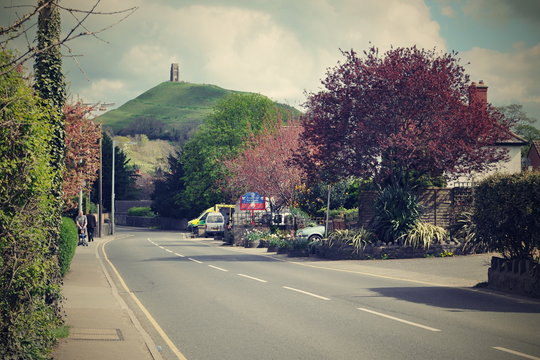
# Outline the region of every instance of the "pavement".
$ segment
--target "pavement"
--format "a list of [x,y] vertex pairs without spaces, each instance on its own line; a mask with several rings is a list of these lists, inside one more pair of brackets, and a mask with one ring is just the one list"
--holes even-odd
[[[63,287],[65,319],[70,329],[70,336],[60,340],[53,354],[54,359],[61,360],[114,360],[118,359],[145,360],[163,360],[160,352],[133,312],[124,300],[129,293],[123,282],[114,275],[115,269],[109,266],[103,247],[107,242],[114,240],[113,236],[98,238],[87,247],[77,247],[70,271],[65,277]],[[255,255],[268,256],[278,260],[292,262],[299,265],[413,282],[425,285],[466,288],[475,291],[491,291],[487,289],[473,289],[474,285],[487,281],[487,272],[492,254],[486,254],[445,258],[358,261],[353,260],[329,261],[323,259],[303,258],[289,258],[285,255],[267,253],[265,249],[247,249],[240,247],[226,247],[230,250]],[[199,241],[211,246],[222,246],[223,242],[195,237],[194,241]],[[517,298],[509,295],[493,293],[500,296]]]
[[106,242],[113,240],[112,236],[107,237],[97,238],[94,242],[90,242],[88,247],[78,246],[69,273],[64,277],[63,293],[64,297],[63,306],[65,313],[65,322],[70,328],[70,335],[66,338],[60,340],[53,354],[53,358],[59,360],[115,360],[119,359],[142,360],[161,360],[162,358],[152,340],[144,330],[132,311],[120,295],[116,286],[105,266],[107,261],[100,250]]

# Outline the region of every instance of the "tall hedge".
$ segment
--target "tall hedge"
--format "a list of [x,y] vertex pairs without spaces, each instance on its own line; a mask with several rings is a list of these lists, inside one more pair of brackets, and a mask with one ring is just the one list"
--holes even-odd
[[[52,332],[61,322],[57,301],[60,296],[60,289],[56,278],[59,273],[57,258],[50,255],[50,249],[56,240],[50,237],[51,218],[55,212],[50,190],[53,179],[50,164],[50,146],[51,128],[48,118],[48,111],[40,106],[32,91],[25,83],[20,73],[14,71],[0,75],[0,359],[47,359],[55,340]],[[0,51],[0,64],[8,62],[11,56]]]
[[59,248],[59,263],[61,275],[63,276],[69,271],[72,260],[75,254],[75,252],[78,242],[78,234],[76,225],[73,219],[67,217],[63,217],[60,231]]
[[490,250],[500,252],[504,257],[514,259],[533,259],[535,255],[535,249],[540,249],[540,172],[526,172],[521,174],[509,175],[494,175],[481,182],[475,192],[473,221],[476,225],[477,242],[483,244]]

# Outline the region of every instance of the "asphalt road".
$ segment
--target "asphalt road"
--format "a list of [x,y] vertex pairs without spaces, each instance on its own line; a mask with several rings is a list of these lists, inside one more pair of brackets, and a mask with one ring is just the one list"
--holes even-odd
[[[341,262],[342,271],[329,270],[321,266],[309,266],[246,253],[233,248],[210,246],[203,241],[187,238],[182,234],[169,232],[120,230],[116,239],[105,246],[107,254],[127,285],[188,360],[234,359],[540,359],[540,303],[459,288],[437,286],[428,281],[400,280],[400,266],[408,275],[414,268],[414,260],[392,263],[393,271],[374,276],[365,271],[349,272]],[[363,268],[378,267],[379,262],[366,261]]]

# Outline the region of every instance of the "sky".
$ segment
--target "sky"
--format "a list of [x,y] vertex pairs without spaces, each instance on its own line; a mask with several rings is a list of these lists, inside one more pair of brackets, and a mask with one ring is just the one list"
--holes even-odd
[[[419,47],[447,52],[456,51],[472,82],[482,80],[489,86],[488,99],[495,106],[522,104],[530,117],[540,119],[540,1],[534,0],[234,0],[102,0],[95,10],[103,12],[139,7],[132,15],[120,22],[121,15],[93,15],[84,24],[91,32],[113,25],[96,36],[81,37],[67,44],[62,52],[76,56],[64,58],[64,70],[68,83],[68,91],[73,99],[91,103],[112,103],[111,109],[119,106],[169,78],[170,63],[180,63],[180,80],[195,83],[216,85],[227,89],[255,92],[301,109],[308,93],[319,91],[327,70],[334,67],[344,59],[340,51],[353,49],[360,53],[373,45],[384,51],[391,47],[415,45]],[[0,0],[0,4],[8,7],[0,10],[1,26],[10,23],[25,9],[14,5],[33,3],[33,0]],[[89,10],[96,0],[64,0],[60,2],[65,7]],[[63,27],[65,32],[73,25],[74,17],[63,11]]]

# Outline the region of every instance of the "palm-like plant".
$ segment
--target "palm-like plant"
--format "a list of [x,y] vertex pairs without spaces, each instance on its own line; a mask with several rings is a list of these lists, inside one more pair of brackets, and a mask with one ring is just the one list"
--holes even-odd
[[381,190],[375,203],[375,216],[372,223],[372,227],[375,233],[382,242],[398,242],[402,240],[419,219],[422,213],[417,197],[408,189],[397,185],[389,185]]

